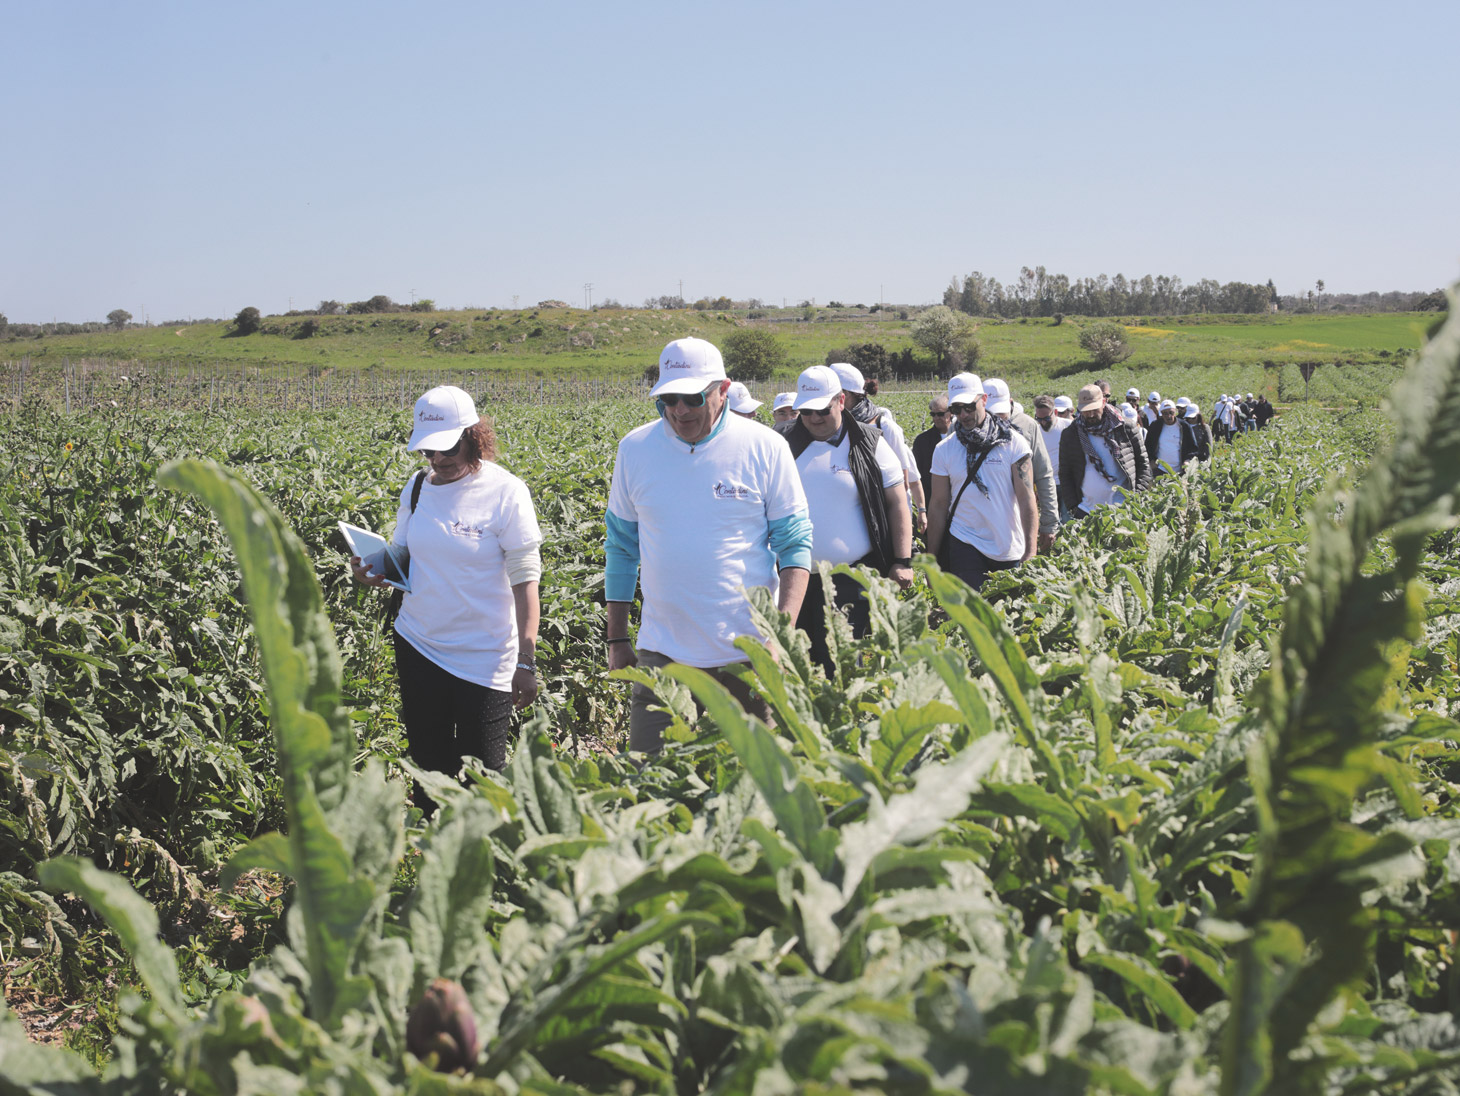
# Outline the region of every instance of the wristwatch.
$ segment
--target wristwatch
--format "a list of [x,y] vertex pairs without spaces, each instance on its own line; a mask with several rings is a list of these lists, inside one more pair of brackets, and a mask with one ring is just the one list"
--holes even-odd
[[892,561],[892,566],[911,566],[912,561],[911,557],[895,557]]

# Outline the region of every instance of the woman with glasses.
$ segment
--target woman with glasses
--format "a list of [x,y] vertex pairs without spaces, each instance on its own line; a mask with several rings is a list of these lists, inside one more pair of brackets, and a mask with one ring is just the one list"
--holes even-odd
[[[540,545],[543,538],[526,484],[496,464],[496,442],[491,422],[479,416],[470,396],[458,387],[444,386],[427,391],[416,403],[414,427],[407,448],[424,456],[430,466],[414,475],[402,491],[393,543],[409,553],[409,585],[394,623],[394,646],[410,757],[421,769],[457,773],[463,754],[481,759],[495,771],[504,767],[512,710],[528,705],[537,695],[535,652],[539,620]],[[354,578],[371,586],[384,583],[352,556]],[[429,812],[429,801],[419,787],[414,794],[416,805]]]

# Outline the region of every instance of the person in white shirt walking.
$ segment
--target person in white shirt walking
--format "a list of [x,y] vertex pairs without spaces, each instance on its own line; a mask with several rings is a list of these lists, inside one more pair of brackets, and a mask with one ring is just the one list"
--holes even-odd
[[[812,563],[862,565],[896,581],[904,590],[912,584],[911,553],[912,525],[903,487],[903,467],[880,432],[845,413],[845,396],[836,373],[828,366],[814,366],[799,374],[796,404],[800,420],[782,435],[790,446],[807,498],[813,530]],[[811,655],[831,675],[834,671],[826,640],[825,598],[820,574],[813,569],[796,625],[811,639]],[[846,613],[855,638],[865,635],[871,623],[862,585],[848,575],[832,575],[834,607]]]
[[[752,712],[769,721],[769,708],[725,667],[746,661],[734,642],[740,635],[759,636],[743,589],[758,586],[770,588],[781,611],[796,617],[806,589],[812,537],[805,495],[789,449],[776,432],[727,412],[729,384],[719,349],[702,339],[687,338],[669,342],[660,357],[659,378],[653,390],[659,417],[631,431],[619,442],[606,513],[605,597],[607,602],[609,668],[685,664],[710,671]],[[635,683],[631,694],[630,749],[657,753],[672,716],[649,710],[653,692]],[[636,644],[629,634],[629,613],[638,579],[643,611]]]
[[950,409],[955,415],[956,428],[934,451],[928,534],[928,550],[937,556],[946,536],[950,539],[946,569],[978,590],[993,571],[1008,569],[1036,555],[1038,516],[1032,470],[1032,451],[1028,442],[1004,420],[988,413],[982,381],[974,374],[961,372],[949,380],[947,393]]

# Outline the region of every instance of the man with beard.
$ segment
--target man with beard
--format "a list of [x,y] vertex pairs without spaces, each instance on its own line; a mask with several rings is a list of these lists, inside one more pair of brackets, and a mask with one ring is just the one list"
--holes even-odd
[[1180,473],[1190,460],[1205,460],[1209,458],[1204,438],[1199,438],[1190,422],[1184,418],[1184,409],[1180,409],[1169,399],[1160,404],[1161,418],[1147,431],[1146,448],[1154,476],[1163,474],[1168,470]]
[[1039,425],[1013,403],[1007,382],[1000,378],[989,378],[984,381],[987,412],[1009,422],[1012,428],[1022,435],[1031,447],[1033,477],[1039,514],[1038,553],[1048,553],[1052,547],[1059,528],[1059,508],[1052,463],[1049,457]]
[[929,404],[929,413],[932,425],[929,429],[917,435],[912,444],[912,449],[922,482],[927,483],[931,474],[932,454],[936,447],[952,429],[953,417],[948,408],[946,395],[938,394]]
[[[844,411],[846,397],[837,374],[824,364],[803,370],[798,379],[795,406],[800,415],[796,424],[781,433],[791,450],[807,498],[813,530],[811,555],[812,569],[796,625],[811,639],[811,656],[832,676],[836,670],[828,649],[825,598],[817,563],[867,566],[906,589],[912,582],[911,555],[912,525],[904,491],[903,469],[878,429],[859,422]],[[848,574],[831,575],[834,606],[845,613],[856,638],[867,634],[871,616],[862,585]]]
[[1032,470],[1032,450],[1027,440],[1006,421],[988,412],[983,384],[975,374],[961,372],[948,381],[947,397],[956,421],[955,431],[934,450],[928,530],[928,549],[936,556],[946,537],[951,538],[946,569],[977,590],[992,572],[1011,568],[1035,556],[1039,522]]
[[1107,404],[1099,387],[1087,384],[1080,390],[1077,401],[1079,415],[1061,437],[1059,462],[1061,485],[1070,508],[1080,517],[1102,504],[1119,505],[1129,492],[1150,486],[1151,474],[1146,448],[1138,442],[1118,411]]

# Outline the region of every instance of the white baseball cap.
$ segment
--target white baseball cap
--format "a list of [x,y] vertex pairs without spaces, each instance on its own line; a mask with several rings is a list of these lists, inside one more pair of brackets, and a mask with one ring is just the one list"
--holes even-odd
[[780,392],[774,397],[773,410],[792,407],[796,398],[796,392]]
[[1140,390],[1138,388],[1132,387],[1126,393],[1127,398],[1139,398],[1140,394]]
[[1182,396],[1175,401],[1175,406],[1179,409],[1183,409],[1189,405],[1191,401],[1188,397]]
[[1147,402],[1159,402],[1161,398],[1159,391],[1152,390],[1147,397]]
[[865,394],[864,377],[856,367],[848,363],[833,363],[829,366],[840,380],[842,390],[859,394]]
[[1160,412],[1164,412],[1167,410],[1176,410],[1177,406],[1176,403],[1169,399],[1161,400],[1159,407]]
[[832,366],[820,365],[807,368],[798,377],[797,390],[793,405],[795,410],[825,410],[842,390],[842,382]]
[[691,337],[672,341],[662,351],[659,361],[659,379],[650,394],[655,397],[665,393],[687,395],[706,390],[712,382],[727,380],[721,353],[714,345],[703,339]]
[[434,388],[426,392],[415,404],[413,429],[407,447],[412,452],[423,449],[448,450],[456,444],[464,430],[481,421],[472,398],[459,387],[447,385]]
[[1251,399],[1255,398],[1253,394],[1254,393],[1249,392],[1248,394],[1247,392],[1247,399]]
[[979,377],[973,373],[963,372],[955,375],[949,379],[947,389],[947,398],[950,406],[958,403],[969,404],[975,402],[978,397],[986,395],[983,385]]
[[1128,422],[1133,423],[1138,422],[1138,413],[1136,408],[1127,403],[1122,405],[1120,410],[1123,418]]
[[1056,411],[1070,411],[1074,409],[1073,401],[1067,396],[1060,395],[1054,398],[1053,404]]
[[1002,378],[990,378],[983,382],[983,390],[987,397],[986,409],[990,414],[1012,413],[1012,401],[1007,383]]
[[1185,418],[1194,418],[1198,417],[1200,413],[1198,404],[1191,402],[1186,405],[1185,414]]
[[761,406],[763,402],[755,399],[742,382],[737,381],[732,383],[728,391],[728,400],[730,408],[733,412],[744,413],[752,413]]

